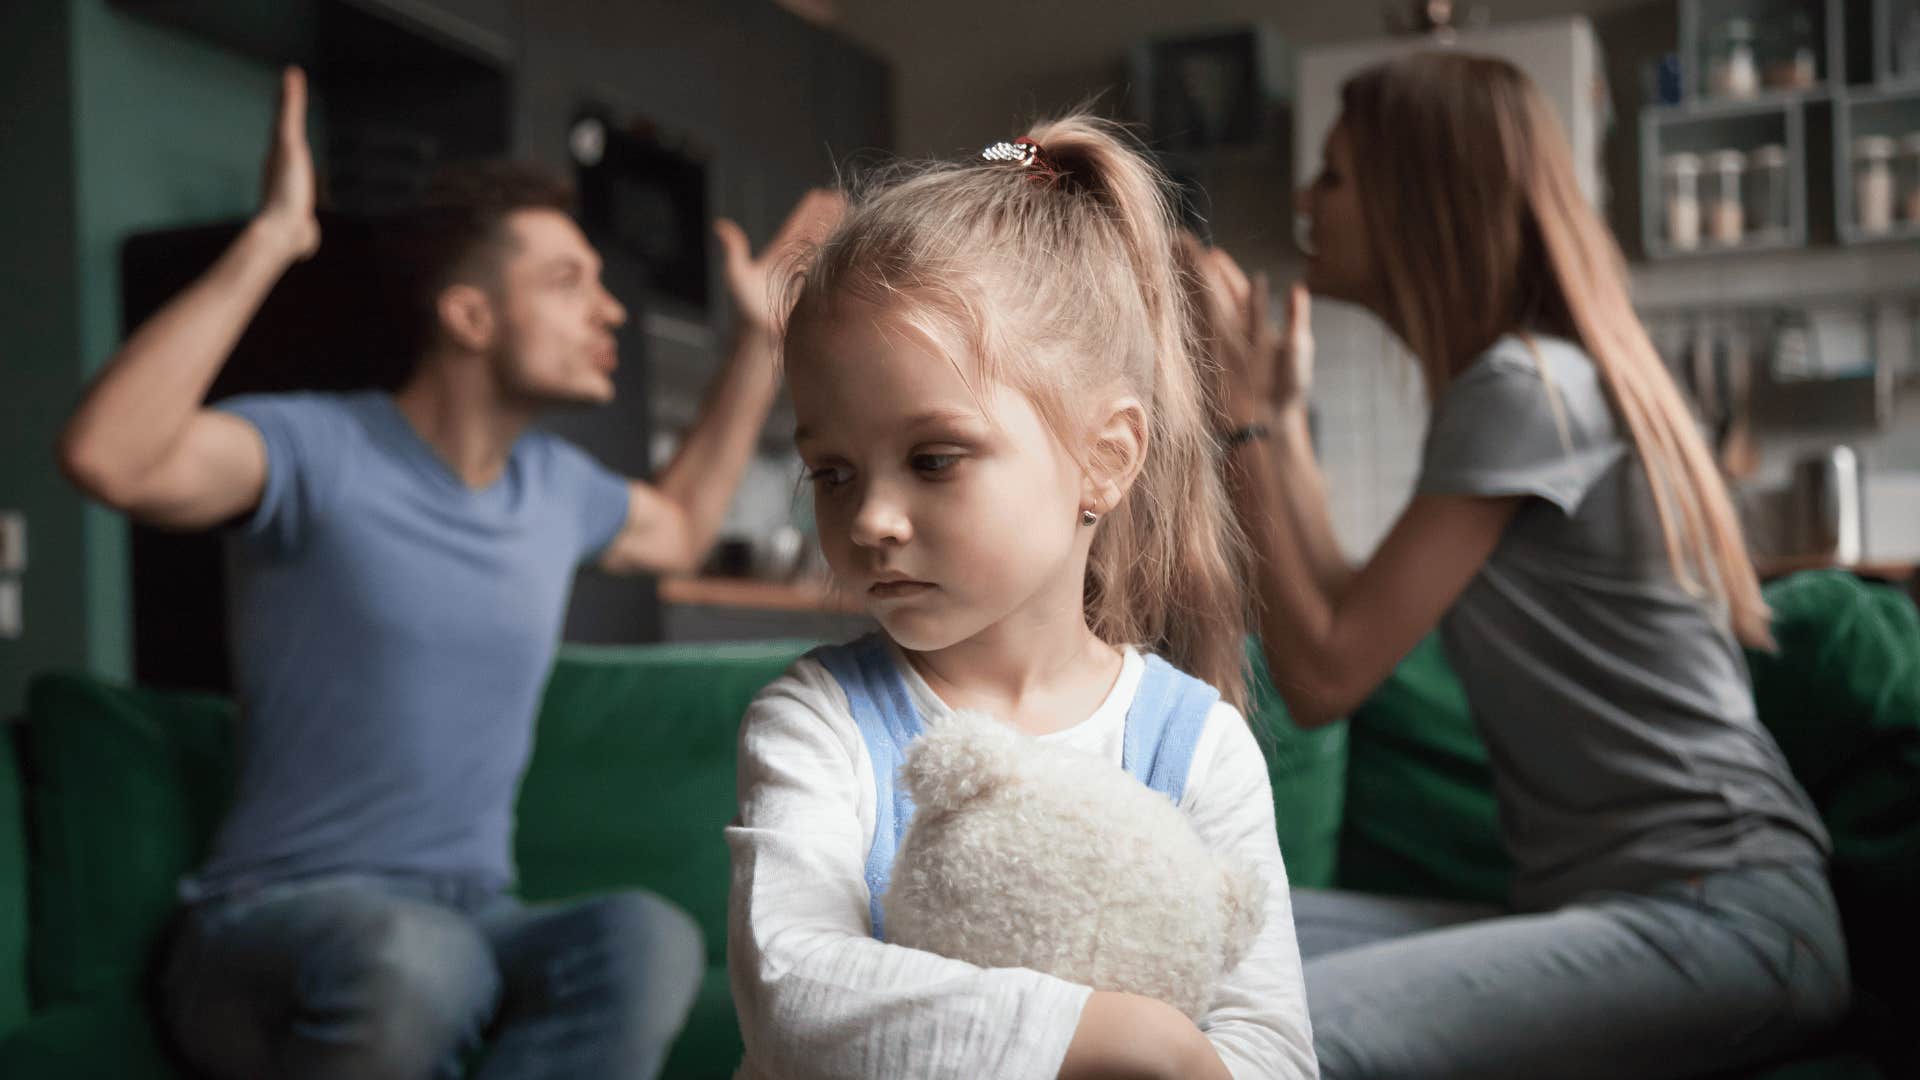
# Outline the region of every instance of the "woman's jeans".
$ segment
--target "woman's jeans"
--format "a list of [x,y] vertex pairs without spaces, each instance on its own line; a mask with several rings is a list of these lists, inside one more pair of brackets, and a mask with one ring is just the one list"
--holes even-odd
[[1740,868],[1638,891],[1594,894],[1556,911],[1514,915],[1492,907],[1296,889],[1293,904],[1317,1052],[1324,1078],[1643,1078],[1699,1075],[1760,1062],[1785,1054],[1834,1025],[1849,1005],[1848,966],[1838,915],[1823,870],[1808,865]]

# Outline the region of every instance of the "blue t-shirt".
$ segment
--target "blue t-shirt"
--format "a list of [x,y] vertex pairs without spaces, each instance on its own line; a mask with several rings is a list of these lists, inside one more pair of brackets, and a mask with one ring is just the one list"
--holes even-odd
[[190,897],[314,874],[361,871],[457,876],[491,889],[510,883],[513,800],[529,752],[538,696],[554,656],[575,567],[611,542],[628,515],[627,483],[565,440],[529,431],[513,445],[504,473],[486,489],[469,489],[416,433],[388,394],[242,396],[220,406],[257,427],[267,447],[267,478],[259,504],[232,545],[230,580],[232,644],[242,714],[239,788],[207,863],[182,889]]

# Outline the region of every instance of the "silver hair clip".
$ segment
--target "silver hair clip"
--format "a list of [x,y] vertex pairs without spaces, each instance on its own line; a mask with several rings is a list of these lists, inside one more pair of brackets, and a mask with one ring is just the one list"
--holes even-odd
[[981,153],[981,159],[988,162],[1013,164],[1022,168],[1034,166],[1039,161],[1041,154],[1040,146],[1031,140],[1023,137],[1010,141],[1000,141],[987,146]]

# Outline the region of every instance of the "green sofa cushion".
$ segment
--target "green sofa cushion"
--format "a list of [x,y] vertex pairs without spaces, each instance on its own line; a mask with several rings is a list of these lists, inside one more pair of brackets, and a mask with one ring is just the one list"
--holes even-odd
[[141,985],[162,926],[175,904],[177,877],[200,861],[232,789],[232,705],[221,698],[119,687],[86,676],[55,674],[37,678],[30,686],[23,755],[27,766],[29,827],[34,850],[31,884],[31,987],[36,1010],[133,993]]
[[1511,861],[1501,844],[1486,749],[1475,730],[1464,694],[1436,635],[1424,640],[1398,666],[1393,675],[1350,718],[1346,803],[1340,845],[1338,883],[1344,889],[1399,895],[1447,897],[1493,903],[1505,902],[1512,873]]
[[1889,1074],[1871,1058],[1863,1054],[1842,1052],[1826,1056],[1814,1057],[1769,1067],[1748,1076],[1745,1080],[1888,1080]]
[[682,1031],[662,1071],[662,1076],[668,1080],[731,1080],[744,1055],[744,1047],[732,998],[728,973],[724,965],[715,964],[706,973]]
[[88,1004],[63,1006],[38,1011],[27,1023],[0,1039],[0,1076],[36,1080],[178,1080],[185,1077],[162,1047],[145,1001],[136,995],[113,995]]
[[709,959],[717,963],[723,955],[730,857],[721,831],[735,815],[736,747],[740,720],[751,698],[807,648],[801,642],[568,648],[554,668],[539,717],[534,755],[520,793],[515,847],[524,896],[532,900],[558,899],[638,885],[662,894],[693,914],[705,933]]
[[1277,834],[1290,886],[1325,888],[1334,884],[1346,787],[1348,731],[1344,721],[1305,731],[1294,726],[1283,701],[1273,687],[1258,640],[1249,640],[1247,652],[1251,671],[1249,721],[1267,757],[1275,805]]
[[1831,880],[1847,926],[1855,982],[1892,998],[1920,999],[1913,987],[1912,964],[1920,955],[1920,613],[1902,591],[1835,570],[1798,574],[1767,589],[1779,652],[1748,655],[1762,721],[1773,732],[1832,835]]

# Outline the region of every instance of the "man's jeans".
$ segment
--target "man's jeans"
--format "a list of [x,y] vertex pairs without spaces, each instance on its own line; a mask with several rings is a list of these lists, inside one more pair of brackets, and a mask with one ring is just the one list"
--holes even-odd
[[1302,889],[1292,895],[1321,1075],[1326,1078],[1642,1078],[1691,1076],[1760,1062],[1792,1050],[1839,1021],[1849,1002],[1848,966],[1838,916],[1824,873],[1813,866],[1748,867],[1633,892],[1604,893],[1544,914],[1512,915],[1495,908]]
[[567,905],[531,907],[456,880],[355,874],[276,884],[199,901],[182,910],[168,949],[161,987],[166,1026],[182,1051],[201,1071],[218,1078],[456,1078],[483,1038],[492,1044],[475,1075],[492,1080],[534,1077],[653,1077],[689,1009],[705,968],[701,933],[689,917],[656,896],[630,892]]

